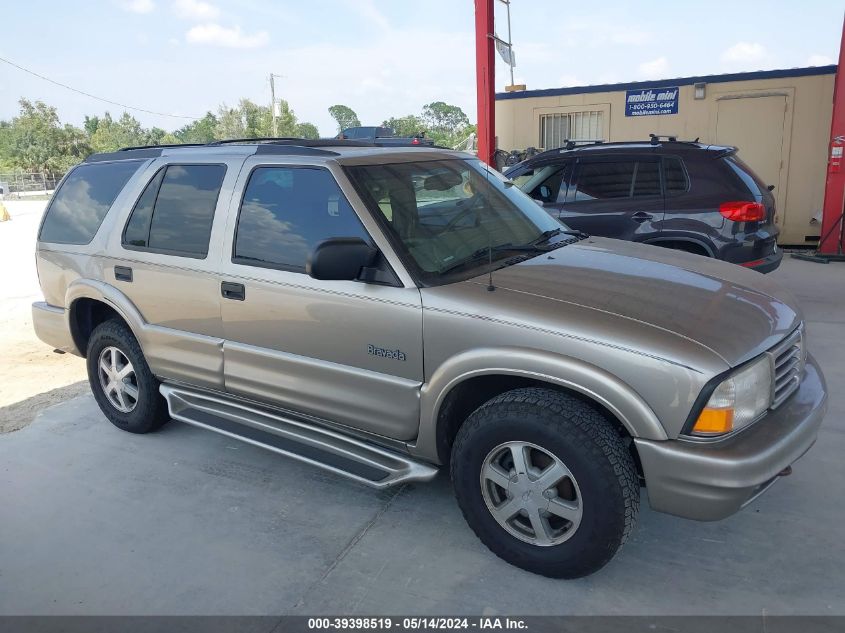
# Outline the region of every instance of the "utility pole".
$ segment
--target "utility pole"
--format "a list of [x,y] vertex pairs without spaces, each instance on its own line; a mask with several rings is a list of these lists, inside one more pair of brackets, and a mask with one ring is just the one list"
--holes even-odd
[[274,79],[275,75],[271,72],[269,76],[270,81],[271,99],[272,130],[272,136],[275,137],[277,136],[277,124],[276,105],[275,90]]
[[284,78],[284,76],[279,74],[271,73],[269,75],[270,82],[271,98],[272,130],[272,134],[275,138],[278,134],[277,125],[277,114],[276,110],[277,102],[275,94],[275,78]]
[[[508,39],[508,47],[510,51],[511,57],[511,61],[513,61],[513,54],[511,32],[510,0],[499,0],[506,5],[507,17]],[[514,84],[514,67],[513,63],[509,63],[511,86],[515,85]]]

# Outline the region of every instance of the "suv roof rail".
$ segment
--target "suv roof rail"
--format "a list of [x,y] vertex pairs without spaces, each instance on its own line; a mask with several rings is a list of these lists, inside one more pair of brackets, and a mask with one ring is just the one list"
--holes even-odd
[[206,146],[217,146],[233,144],[262,144],[291,145],[303,147],[312,147],[316,148],[323,147],[374,147],[372,142],[356,140],[336,139],[308,139],[292,137],[255,137],[253,138],[242,138],[218,140],[207,143]]
[[656,145],[660,143],[661,139],[665,139],[670,142],[677,142],[677,137],[674,135],[658,135],[653,133],[649,135],[651,144]]
[[155,144],[139,146],[132,146],[120,148],[116,151],[129,151],[149,149],[177,148],[182,147],[197,147],[204,146],[204,143],[175,143],[173,144]]
[[565,139],[563,143],[562,148],[568,150],[573,149],[580,145],[587,145],[600,144],[605,143],[605,139]]

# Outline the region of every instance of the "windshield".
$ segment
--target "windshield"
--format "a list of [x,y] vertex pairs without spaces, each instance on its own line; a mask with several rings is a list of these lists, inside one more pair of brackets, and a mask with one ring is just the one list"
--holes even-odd
[[488,269],[492,260],[494,267],[502,266],[502,260],[511,260],[520,246],[529,246],[551,232],[567,228],[550,216],[530,198],[496,171],[477,160],[451,159],[447,160],[347,167],[347,171],[373,214],[381,219],[401,255],[420,281],[426,285],[436,285],[477,276]]

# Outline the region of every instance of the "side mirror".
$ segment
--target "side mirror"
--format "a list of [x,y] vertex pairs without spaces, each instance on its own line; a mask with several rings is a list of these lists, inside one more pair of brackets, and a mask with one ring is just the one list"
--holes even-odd
[[306,264],[306,273],[315,279],[326,280],[353,280],[359,277],[362,268],[371,266],[379,251],[360,238],[346,237],[338,237],[325,240],[317,244],[310,255]]
[[539,195],[541,200],[545,201],[549,201],[551,196],[551,191],[549,187],[543,184],[539,189]]

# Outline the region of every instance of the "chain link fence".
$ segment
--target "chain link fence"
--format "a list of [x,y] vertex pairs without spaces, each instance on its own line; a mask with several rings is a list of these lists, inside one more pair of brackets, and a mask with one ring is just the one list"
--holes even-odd
[[21,198],[36,196],[48,195],[52,193],[63,176],[61,173],[43,172],[15,172],[0,172],[0,199]]

